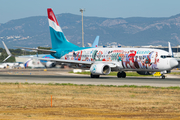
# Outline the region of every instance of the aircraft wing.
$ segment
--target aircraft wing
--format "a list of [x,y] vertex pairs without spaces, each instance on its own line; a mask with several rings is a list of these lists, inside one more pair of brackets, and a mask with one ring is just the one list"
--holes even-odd
[[12,55],[7,47],[4,42],[3,40],[2,42],[8,55]]
[[117,64],[113,62],[109,62],[95,61],[85,61],[71,60],[58,59],[44,58],[37,58],[40,60],[52,61],[56,62],[65,63],[80,64],[88,65],[97,64],[101,64],[101,63],[109,65],[111,68],[116,68],[117,66]]
[[37,58],[40,60],[52,61],[57,62],[64,63],[68,63],[81,64],[89,65],[93,64],[93,61],[84,61],[72,60],[68,60],[58,59],[44,58]]
[[10,54],[8,57],[3,60],[3,62],[4,62],[12,56]]
[[47,50],[43,49],[33,48],[21,47],[16,46],[17,48],[26,49],[32,50],[43,51],[49,53],[56,53],[56,51],[51,50]]
[[4,62],[12,56],[12,55],[7,47],[4,42],[3,40],[2,42],[8,55],[9,56],[2,61]]

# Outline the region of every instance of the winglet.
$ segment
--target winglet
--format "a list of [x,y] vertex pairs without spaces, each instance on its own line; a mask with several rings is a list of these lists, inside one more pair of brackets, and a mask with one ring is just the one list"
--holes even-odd
[[8,55],[9,56],[2,61],[4,62],[12,56],[12,55],[7,47],[3,41],[2,42],[5,48],[6,52]]
[[94,41],[92,45],[92,47],[95,47],[93,48],[98,47],[99,40],[99,36],[97,36]]
[[173,58],[173,54],[170,42],[168,42],[169,56],[170,54]]

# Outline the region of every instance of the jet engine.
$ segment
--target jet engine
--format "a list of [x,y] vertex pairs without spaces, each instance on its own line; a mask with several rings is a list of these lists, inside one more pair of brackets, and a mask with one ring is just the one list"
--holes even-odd
[[56,66],[56,63],[54,62],[47,61],[45,65],[46,68],[51,68]]
[[109,65],[105,64],[92,64],[90,68],[90,72],[94,75],[106,75],[110,73],[111,71],[111,67]]
[[152,75],[152,73],[147,71],[137,71],[138,74],[143,75]]

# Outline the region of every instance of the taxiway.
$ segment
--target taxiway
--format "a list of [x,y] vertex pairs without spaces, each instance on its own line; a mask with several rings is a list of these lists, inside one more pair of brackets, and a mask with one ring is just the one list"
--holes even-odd
[[[17,82],[26,83],[24,82],[33,83],[41,83],[45,84],[50,83],[67,83],[80,84],[84,84],[89,85],[87,84],[100,85],[129,85],[148,86],[167,87],[174,86],[180,86],[180,79],[178,78],[169,78],[163,79],[155,77],[134,77],[118,78],[115,76],[103,76],[103,75],[99,78],[90,78],[90,76],[88,75],[80,75],[64,72],[59,72],[57,73],[54,71],[53,70],[51,74],[47,72],[42,72],[43,71],[37,72],[37,70],[35,75],[35,73],[25,72],[27,73],[22,74],[22,72],[18,72],[18,73],[13,72],[6,74],[0,73],[0,82],[10,82],[14,83]],[[40,74],[41,72],[44,74]]]

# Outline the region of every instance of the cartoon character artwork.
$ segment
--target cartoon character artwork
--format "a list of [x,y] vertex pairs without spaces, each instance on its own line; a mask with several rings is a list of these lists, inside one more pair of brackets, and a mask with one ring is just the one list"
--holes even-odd
[[108,51],[108,53],[106,57],[107,59],[107,61],[113,61],[111,59],[111,55],[112,51]]
[[135,58],[134,65],[136,69],[137,69],[141,68],[139,66],[138,60],[138,56],[135,56]]
[[92,54],[92,60],[90,61],[96,61],[96,55],[98,51],[99,50],[94,50]]
[[130,50],[130,54],[128,55],[129,59],[130,67],[134,69],[136,69],[134,65],[134,58],[136,54],[136,51],[132,50]]
[[142,70],[143,66],[142,64],[143,64],[142,60],[142,56],[139,56],[139,59],[137,61],[140,69],[141,68]]
[[120,62],[121,60],[121,63],[124,57],[124,55],[125,54],[121,53],[117,55],[117,61]]
[[103,51],[94,50],[92,53],[92,56],[91,61],[109,61],[107,60],[106,59],[107,56],[105,55],[103,55]]
[[152,66],[152,69],[158,69],[157,66],[158,61],[159,63],[159,59],[157,58],[158,56],[158,52],[156,52],[156,54],[154,58],[154,61],[151,66]]
[[83,51],[78,52],[74,52],[74,51],[69,54],[72,54],[70,59],[72,60],[76,60],[80,61],[81,60],[82,52]]
[[146,64],[150,64],[151,62],[151,57],[154,52],[155,51],[153,51],[149,53],[146,58],[145,63]]
[[119,62],[120,66],[121,64],[123,68],[128,69],[159,69],[157,68],[157,64],[159,61],[158,57],[158,52],[152,51],[139,51],[131,50],[127,51],[121,50],[105,51],[99,50],[100,51],[96,50],[86,51],[81,50],[76,52],[73,51],[68,54],[66,54],[64,58],[67,60],[71,60],[86,61],[114,61]]
[[103,53],[102,51],[98,51],[96,55],[97,57],[96,61],[102,61],[102,58],[101,60]]
[[64,57],[65,60],[67,60],[67,53]]
[[125,66],[126,68],[130,68],[129,53],[130,52],[126,52],[125,55],[125,59],[126,57],[125,62]]
[[150,68],[151,64],[151,59],[153,55],[154,51],[150,52],[149,53],[149,54],[145,56],[144,64],[146,69]]
[[143,57],[141,61],[142,61],[142,68],[145,69],[146,69],[146,64],[145,63],[146,59],[146,55],[143,55]]

